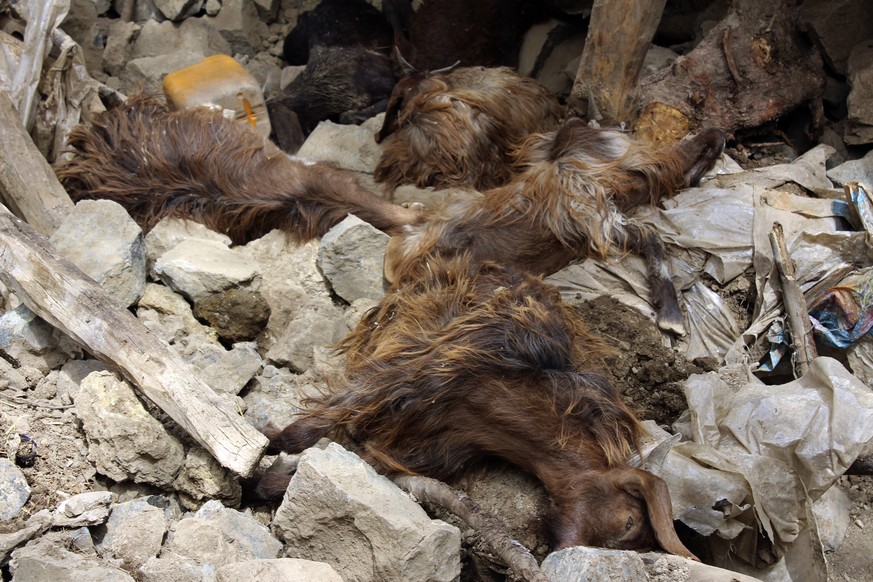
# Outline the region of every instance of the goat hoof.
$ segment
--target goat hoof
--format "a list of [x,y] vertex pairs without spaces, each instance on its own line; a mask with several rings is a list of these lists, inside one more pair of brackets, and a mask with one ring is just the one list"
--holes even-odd
[[660,312],[657,317],[657,325],[661,330],[680,336],[685,336],[687,332],[685,327],[684,320],[680,312],[672,313],[668,313]]

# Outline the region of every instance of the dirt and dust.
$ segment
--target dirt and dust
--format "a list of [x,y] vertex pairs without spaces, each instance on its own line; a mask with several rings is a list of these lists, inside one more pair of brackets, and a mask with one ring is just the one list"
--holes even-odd
[[625,305],[610,297],[601,297],[596,299],[579,303],[572,306],[588,325],[589,329],[602,337],[615,349],[615,353],[606,359],[604,368],[596,370],[602,374],[618,389],[626,403],[644,420],[652,420],[668,428],[688,406],[681,385],[690,374],[709,371],[688,361],[681,354],[662,344],[661,333],[654,324],[638,311]]

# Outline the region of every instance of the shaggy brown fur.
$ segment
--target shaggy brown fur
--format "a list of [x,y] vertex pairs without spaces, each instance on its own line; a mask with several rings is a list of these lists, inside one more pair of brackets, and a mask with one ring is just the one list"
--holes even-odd
[[508,184],[482,193],[466,189],[428,212],[395,205],[361,187],[350,172],[292,159],[244,127],[204,108],[169,113],[153,100],[137,99],[103,114],[93,124],[75,129],[69,143],[77,155],[57,172],[73,199],[108,198],[120,202],[147,229],[166,216],[190,218],[228,235],[238,244],[259,237],[276,228],[284,230],[296,242],[320,236],[351,213],[392,235],[385,257],[386,278],[394,282],[410,276],[427,257],[468,253],[476,261],[493,261],[537,274],[548,275],[579,259],[617,252],[634,252],[646,257],[659,326],[671,332],[684,333],[683,319],[674,288],[665,267],[663,244],[652,231],[626,218],[622,212],[672,194],[676,189],[693,184],[723,151],[724,133],[712,129],[669,150],[644,145],[617,131],[593,129],[577,119],[568,121],[559,130],[532,135],[515,153],[515,175]]
[[420,212],[390,203],[361,186],[352,172],[291,158],[254,132],[206,107],[172,112],[153,99],[131,98],[127,103],[99,115],[92,124],[79,126],[69,136],[69,145],[76,157],[58,167],[57,175],[73,199],[98,198],[110,199],[122,204],[147,231],[161,219],[170,216],[192,219],[227,235],[237,244],[253,240],[277,228],[299,243],[320,236],[351,213],[389,233],[396,233],[400,225],[418,221]]
[[548,131],[556,128],[564,110],[552,93],[536,81],[507,68],[467,67],[444,73],[427,74],[415,73],[400,80],[393,90],[377,141],[384,142],[383,153],[375,171],[375,179],[393,189],[402,184],[441,188],[465,186],[480,190],[496,187],[508,181],[512,172],[512,151],[531,133]]
[[627,219],[621,212],[635,206],[652,203],[699,178],[724,149],[724,134],[713,129],[671,150],[647,146],[620,132],[591,128],[579,120],[570,120],[557,131],[531,136],[517,152],[516,174],[508,184],[479,194],[465,190],[429,214],[426,221],[403,228],[403,233],[390,240],[385,263],[388,280],[403,280],[416,272],[424,257],[468,253],[477,261],[490,260],[542,275],[550,274],[577,260],[591,256],[604,257],[614,251],[640,253],[647,259],[659,324],[663,329],[684,334],[684,326],[675,291],[663,264],[664,248],[659,238],[647,228]]
[[[633,549],[660,547],[690,557],[673,530],[669,496],[661,479],[624,464],[636,445],[641,426],[606,379],[584,370],[590,361],[603,355],[605,347],[562,302],[556,289],[514,269],[458,258],[429,260],[419,265],[417,274],[384,298],[340,345],[346,364],[345,390],[318,402],[289,427],[271,433],[271,449],[297,453],[326,435],[363,445],[364,456],[383,472],[421,474],[450,482],[496,458],[536,475],[549,493],[552,503],[548,521],[555,548],[581,544]],[[258,485],[262,497],[282,496],[289,477],[270,475]]]

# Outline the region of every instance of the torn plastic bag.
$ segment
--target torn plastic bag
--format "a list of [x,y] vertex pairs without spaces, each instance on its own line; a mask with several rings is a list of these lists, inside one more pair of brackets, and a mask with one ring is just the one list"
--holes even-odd
[[744,172],[720,175],[713,179],[711,186],[722,188],[733,188],[740,185],[761,187],[769,189],[775,189],[787,183],[794,183],[812,192],[821,189],[833,189],[833,183],[826,177],[826,162],[836,151],[833,147],[825,144],[820,144],[789,163],[773,165],[749,170]]
[[14,9],[26,23],[22,51],[4,51],[0,60],[0,77],[12,101],[16,105],[25,127],[30,131],[35,121],[39,97],[38,88],[41,77],[44,59],[51,49],[53,32],[63,21],[70,9],[70,0],[22,0],[14,4]]
[[[824,289],[840,280],[852,264],[869,264],[869,250],[866,246],[864,233],[848,230],[849,207],[829,199],[817,199],[756,187],[754,198],[755,205],[753,225],[754,254],[753,261],[758,297],[751,322],[725,356],[726,364],[745,362],[749,359],[748,348],[768,333],[771,325],[782,317],[783,307],[769,236],[775,221],[782,225],[790,255],[795,264],[797,281],[805,295],[818,286],[825,285]],[[775,366],[777,350],[772,352],[764,368]]]
[[[649,469],[667,481],[676,517],[702,535],[709,536],[721,566],[731,568],[737,559],[754,568],[769,568],[785,557],[783,580],[819,580],[825,564],[819,548],[815,554],[817,533],[810,505],[827,491],[854,461],[867,441],[873,438],[873,392],[834,359],[820,356],[811,362],[810,369],[802,378],[782,385],[766,385],[751,375],[746,366],[733,366],[713,373],[690,376],[684,387],[689,406],[691,441],[676,444],[661,465]],[[732,540],[722,544],[719,539]]]

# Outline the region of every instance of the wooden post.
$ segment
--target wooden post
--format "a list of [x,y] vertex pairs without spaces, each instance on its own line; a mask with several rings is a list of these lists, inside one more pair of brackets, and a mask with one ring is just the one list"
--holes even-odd
[[37,231],[43,235],[48,236],[54,232],[73,207],[73,203],[43,155],[39,152],[25,128],[9,95],[0,88],[0,140],[3,150],[0,156],[0,200],[16,215],[25,220]]
[[575,114],[592,119],[606,119],[631,125],[635,118],[639,99],[639,81],[643,63],[662,15],[667,0],[595,0],[582,56],[568,103],[570,110]]
[[89,352],[110,368],[119,372],[185,430],[224,466],[243,476],[250,476],[268,444],[266,437],[247,423],[229,403],[217,396],[169,346],[154,335],[128,310],[104,292],[102,288],[70,262],[57,256],[49,242],[0,205],[0,279],[34,313],[78,342]]
[[776,265],[779,273],[784,307],[786,313],[791,334],[794,351],[793,355],[795,376],[799,377],[806,373],[809,367],[809,363],[818,355],[812,337],[812,327],[810,323],[806,301],[795,276],[795,268],[788,252],[781,224],[777,222],[773,226],[769,236]]
[[641,80],[640,110],[634,126],[637,136],[650,142],[670,144],[691,132],[717,126],[729,133],[756,127],[773,120],[803,104],[815,105],[822,93],[826,80],[821,57],[799,28],[797,2],[793,0],[732,0],[727,14],[691,52],[678,58],[672,65]]

